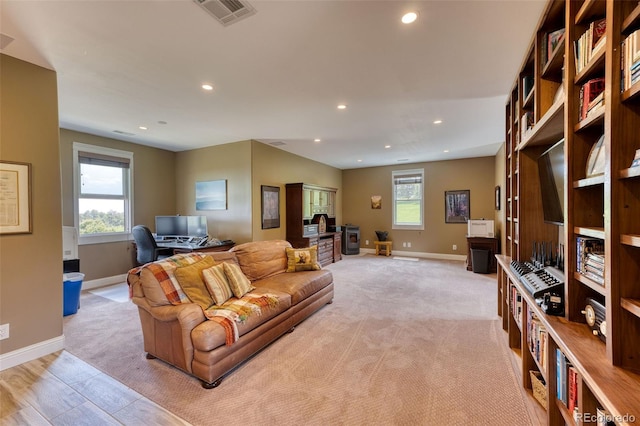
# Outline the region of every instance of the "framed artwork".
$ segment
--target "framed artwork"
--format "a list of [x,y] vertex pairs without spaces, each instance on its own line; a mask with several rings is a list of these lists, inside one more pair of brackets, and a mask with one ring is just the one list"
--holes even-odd
[[195,198],[196,210],[227,210],[227,180],[215,180],[213,181],[196,182],[195,187]]
[[466,223],[470,217],[470,190],[455,190],[453,191],[445,191],[445,223]]
[[374,209],[381,209],[381,206],[382,196],[378,195],[375,195],[371,196],[371,208]]
[[280,228],[280,213],[279,209],[280,187],[261,185],[262,215],[262,229]]
[[10,162],[0,161],[0,234],[19,234],[32,233],[31,198],[31,164],[27,163]]
[[495,210],[500,210],[501,205],[500,192],[500,187],[499,185],[495,187]]

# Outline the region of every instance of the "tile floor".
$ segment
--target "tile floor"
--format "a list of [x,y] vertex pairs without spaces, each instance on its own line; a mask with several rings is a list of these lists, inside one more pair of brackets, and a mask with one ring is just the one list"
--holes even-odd
[[0,372],[0,422],[1,426],[20,425],[39,426],[37,425],[136,425],[190,425],[188,423],[151,401],[71,354],[63,350]]

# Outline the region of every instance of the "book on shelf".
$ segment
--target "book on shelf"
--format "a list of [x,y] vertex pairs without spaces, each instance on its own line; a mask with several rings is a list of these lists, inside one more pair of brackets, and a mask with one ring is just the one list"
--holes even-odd
[[533,75],[526,75],[522,77],[522,83],[523,99],[525,99],[526,100],[533,89],[534,83],[534,79]]
[[542,56],[545,64],[549,62],[552,58],[557,48],[561,44],[565,37],[565,29],[563,28],[545,34],[543,41],[541,44]]
[[600,239],[588,237],[578,236],[576,239],[576,266],[577,272],[582,273],[586,271],[585,264],[586,266],[586,258],[589,253],[596,253],[604,256],[604,241]]
[[594,111],[599,106],[603,105],[604,100],[605,78],[593,78],[581,86],[579,96],[580,96],[579,121],[585,120],[588,116],[589,112]]
[[567,400],[567,408],[572,415],[578,408],[578,391],[577,387],[578,383],[578,378],[577,371],[575,367],[571,365],[568,369]]
[[528,310],[527,321],[527,328],[529,340],[528,343],[529,349],[533,357],[538,363],[538,365],[542,371],[546,371],[547,359],[548,336],[546,328],[544,326],[537,317],[533,311]]
[[602,18],[591,22],[588,29],[583,33],[579,39],[574,42],[574,55],[576,70],[576,74],[582,71],[594,56],[595,56],[606,46],[606,19]]
[[640,80],[640,30],[637,30],[632,33],[622,42],[621,61],[621,91],[627,90]]

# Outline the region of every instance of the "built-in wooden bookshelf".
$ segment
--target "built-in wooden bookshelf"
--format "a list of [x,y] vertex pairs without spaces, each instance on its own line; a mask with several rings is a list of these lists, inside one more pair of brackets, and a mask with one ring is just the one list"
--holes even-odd
[[[543,415],[551,425],[580,425],[595,422],[602,409],[611,414],[616,424],[640,423],[640,167],[630,167],[640,148],[640,81],[624,80],[624,63],[638,58],[625,56],[624,42],[640,28],[640,2],[611,0],[550,0],[539,22],[507,100],[505,111],[505,183],[507,203],[505,225],[506,244],[503,255],[498,255],[498,310],[524,389],[533,389],[529,370],[539,371],[546,383],[548,405]],[[510,266],[511,261],[529,261],[536,242],[552,242],[554,246],[562,245],[564,277],[564,314],[557,316],[546,314]],[[546,223],[544,219],[538,165],[539,156],[559,140],[564,140],[564,226]],[[587,238],[602,239],[604,250],[604,271],[598,277],[578,272],[579,241]],[[577,373],[577,408],[573,413],[558,397],[557,390],[567,384],[559,382],[557,362],[561,352]],[[606,343],[598,338],[587,325],[584,313],[588,298],[606,306]],[[544,357],[530,347],[533,330],[544,335]],[[603,95],[591,101],[586,84],[600,84],[604,81]],[[604,150],[603,168],[592,167],[599,140]]]

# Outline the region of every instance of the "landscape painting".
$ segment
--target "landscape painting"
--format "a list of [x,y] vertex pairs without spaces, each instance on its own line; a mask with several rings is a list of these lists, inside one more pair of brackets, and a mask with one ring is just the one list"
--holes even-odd
[[227,210],[227,195],[226,180],[216,180],[212,181],[196,182],[195,197],[196,210]]

